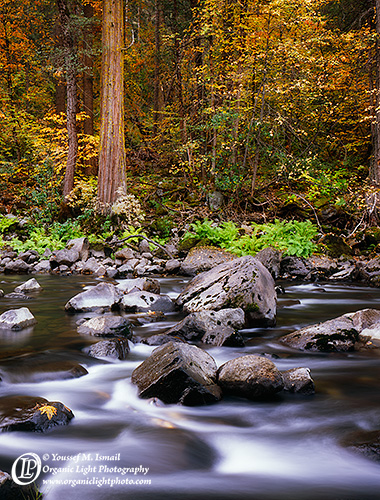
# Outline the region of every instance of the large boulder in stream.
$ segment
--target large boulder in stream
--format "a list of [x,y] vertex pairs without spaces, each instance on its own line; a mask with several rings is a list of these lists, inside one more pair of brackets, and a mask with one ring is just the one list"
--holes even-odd
[[16,331],[24,329],[34,325],[38,322],[36,320],[28,308],[22,307],[23,308],[9,310],[4,312],[0,317],[0,329],[3,329]]
[[140,397],[145,398],[157,397],[165,403],[170,404],[179,403],[184,405],[193,406],[217,402],[221,397],[221,392],[215,381],[217,368],[214,359],[205,351],[195,346],[182,343],[169,342],[155,349],[149,357],[132,372],[132,382],[138,386]]
[[246,355],[231,360],[223,364],[218,370],[218,382],[224,393],[251,399],[265,398],[273,396],[284,388],[284,381],[281,373],[272,361],[264,357],[253,355]]
[[129,351],[128,339],[114,338],[116,339],[112,339],[100,341],[94,344],[89,348],[88,353],[89,356],[97,358],[109,358],[122,360],[126,359],[126,357]]
[[318,324],[309,326],[297,331],[291,333],[281,338],[281,342],[293,348],[303,350],[327,352],[346,351],[351,351],[359,349],[363,347],[371,347],[371,342],[380,340],[380,311],[375,309],[365,309],[351,313],[347,313],[337,318]]
[[180,274],[190,276],[194,276],[202,272],[207,271],[223,263],[228,262],[237,258],[236,255],[230,253],[224,250],[212,247],[194,247],[189,252],[180,267]]
[[201,341],[206,344],[210,344],[220,346],[243,346],[244,342],[243,337],[236,331],[243,328],[245,324],[245,318],[244,311],[240,308],[234,309],[224,309],[217,311],[201,311],[189,314],[183,320],[172,327],[166,333],[169,337],[174,336],[179,336],[186,340],[195,341]]
[[65,310],[69,312],[85,312],[94,311],[98,309],[109,310],[116,308],[123,297],[123,293],[113,285],[110,283],[103,282],[85,291],[78,294],[68,301],[65,306]]
[[293,368],[282,372],[284,383],[284,390],[291,393],[295,393],[305,395],[311,395],[315,393],[315,387],[314,382],[310,374],[310,369],[303,367],[299,367],[297,368]]
[[352,319],[344,315],[337,318],[318,324],[309,326],[297,331],[291,333],[281,338],[281,342],[293,348],[302,350],[328,352],[347,351],[354,351],[356,345],[360,340],[359,333],[355,327]]
[[61,402],[50,402],[42,397],[20,396],[6,396],[0,398],[0,431],[22,431],[45,432],[56,426],[67,425],[74,416],[73,412]]
[[205,310],[217,310],[229,308],[240,308],[244,310],[247,324],[254,326],[274,326],[276,316],[276,295],[274,281],[269,271],[257,260],[251,256],[245,256],[217,266],[210,270],[200,274],[192,279],[177,299],[177,304],[183,308],[188,313]]
[[164,312],[173,312],[175,309],[175,304],[168,295],[161,295],[149,292],[143,291],[133,291],[123,296],[121,302],[121,306],[125,311],[134,312],[159,311]]

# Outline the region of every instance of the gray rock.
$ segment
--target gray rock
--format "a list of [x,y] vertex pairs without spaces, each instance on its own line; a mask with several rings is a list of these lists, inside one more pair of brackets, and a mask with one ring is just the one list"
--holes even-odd
[[127,247],[120,249],[115,252],[115,259],[121,260],[124,264],[124,262],[129,260],[134,259],[135,256],[133,251],[131,248]]
[[4,297],[8,299],[26,300],[30,300],[31,298],[31,297],[22,292],[13,292],[6,294]]
[[164,271],[164,267],[157,265],[150,265],[152,266],[147,266],[145,269],[145,273],[142,274],[162,274]]
[[184,343],[170,342],[155,349],[149,357],[132,372],[132,382],[138,386],[140,397],[145,398],[156,397],[168,404],[177,403],[193,406],[211,403],[220,400],[221,396],[220,388],[215,384],[216,370],[216,365],[214,360],[206,351]]
[[360,454],[366,458],[378,463],[380,462],[380,430],[358,430],[347,435],[341,440],[341,444],[345,447],[358,454]]
[[314,382],[310,374],[310,369],[303,367],[298,367],[300,368],[295,368],[282,372],[284,383],[284,390],[293,393],[297,393],[305,395],[310,395],[315,393],[315,387]]
[[312,269],[312,267],[306,259],[299,257],[291,256],[287,256],[282,259],[281,263],[280,272],[282,277],[287,279],[302,278],[306,277]]
[[122,360],[126,359],[126,357],[129,351],[128,340],[124,339],[117,338],[117,339],[104,340],[92,345],[89,350],[88,353],[89,356],[97,358],[110,358]]
[[276,295],[274,281],[268,270],[258,261],[254,257],[246,256],[218,266],[193,278],[177,299],[177,304],[187,312],[194,312],[204,310],[216,310],[228,308],[242,308],[245,313],[247,325],[258,325],[271,326],[275,324],[276,312]]
[[0,398],[0,429],[3,431],[22,431],[45,432],[56,426],[67,425],[74,417],[73,412],[60,402],[50,402],[43,398],[27,396],[6,396]]
[[61,266],[65,266],[69,267],[71,266],[80,259],[80,255],[78,251],[74,248],[70,249],[65,248],[60,250],[55,251],[50,258],[50,263],[52,270]]
[[104,276],[106,273],[106,268],[101,264],[94,257],[90,257],[84,264],[82,268],[82,273],[85,274],[92,274],[98,276]]
[[111,310],[117,307],[123,295],[122,292],[113,285],[109,283],[102,282],[86,291],[80,293],[68,301],[65,306],[65,311],[76,312],[80,312],[93,311],[99,308],[106,310]]
[[128,293],[134,289],[136,290],[147,291],[152,293],[159,294],[160,292],[160,284],[158,280],[149,278],[137,278],[135,279],[124,279],[120,281],[116,287],[124,293]]
[[270,397],[282,390],[284,386],[284,383],[282,375],[273,362],[266,358],[254,355],[246,355],[229,361],[222,365],[218,371],[218,382],[224,393],[247,398],[252,399]]
[[126,311],[135,312],[153,311],[172,312],[175,310],[175,303],[168,296],[155,294],[149,292],[143,291],[135,291],[123,296],[121,303],[122,308]]
[[219,327],[215,327],[207,331],[201,340],[203,343],[221,347],[244,347],[244,340],[240,333],[236,332],[234,329],[227,326],[221,326]]
[[120,276],[124,276],[129,275],[134,272],[135,268],[139,262],[139,260],[137,259],[131,259],[131,260],[127,262],[128,263],[122,265],[117,268]]
[[359,332],[355,329],[354,324],[352,319],[346,316],[339,317],[316,325],[312,325],[291,333],[281,338],[281,342],[293,348],[303,350],[327,352],[342,351],[350,351],[355,350],[356,343],[360,341]]
[[239,308],[235,309],[225,309],[218,311],[201,311],[189,314],[183,320],[172,327],[165,333],[168,335],[179,335],[188,340],[199,340],[209,331],[223,327],[233,331],[241,329],[244,327],[245,319],[244,311]]
[[282,253],[270,247],[269,247],[262,250],[255,254],[255,258],[261,262],[268,270],[271,274],[274,279],[278,277],[280,273],[280,268],[282,257]]
[[28,273],[30,270],[30,265],[28,264],[24,261],[20,259],[18,259],[10,262],[5,265],[4,273],[9,274],[21,274]]
[[117,269],[114,267],[109,267],[105,269],[107,270],[106,271],[105,275],[109,278],[116,278],[118,275],[119,274]]
[[78,252],[80,260],[85,261],[88,259],[89,253],[89,243],[87,238],[86,237],[82,237],[80,238],[72,239],[67,242],[66,247],[69,250],[74,250]]
[[147,345],[154,346],[160,346],[170,342],[184,342],[184,340],[179,337],[171,336],[173,335],[161,334],[155,334],[157,335],[152,335],[148,337],[142,338],[141,337],[137,339],[140,342]]
[[17,293],[20,293],[41,291],[42,289],[38,282],[35,278],[33,278],[16,287],[14,291]]
[[40,274],[42,274],[49,273],[51,268],[49,260],[42,260],[34,266],[34,272]]
[[129,320],[120,316],[103,315],[105,316],[98,316],[81,323],[77,330],[79,334],[84,334],[89,335],[106,337],[111,336],[122,336],[130,338],[132,334],[131,329],[131,324]]
[[23,308],[9,310],[3,313],[0,317],[0,329],[5,329],[17,331],[35,325],[37,321],[27,307],[21,307]]
[[167,261],[165,265],[165,270],[169,273],[174,274],[180,271],[181,263],[178,259],[171,259]]
[[150,246],[148,241],[144,239],[142,239],[139,244],[139,251],[141,254],[146,253],[150,253]]
[[194,276],[200,273],[211,269],[223,263],[229,262],[232,260],[236,259],[236,255],[230,253],[223,250],[211,247],[194,247],[189,252],[187,256],[182,263],[180,269],[180,274],[190,276]]
[[365,310],[360,310],[353,313],[346,313],[344,316],[351,319],[356,330],[360,333],[365,329],[369,329],[374,327],[376,325],[380,326],[380,310],[374,309],[363,309]]
[[20,253],[18,256],[18,259],[24,260],[26,263],[31,264],[32,264],[40,260],[40,257],[37,251],[35,250],[28,250],[28,251]]

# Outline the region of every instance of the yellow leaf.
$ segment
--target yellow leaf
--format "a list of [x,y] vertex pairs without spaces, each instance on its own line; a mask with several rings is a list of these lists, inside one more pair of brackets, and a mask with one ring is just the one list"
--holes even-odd
[[57,414],[57,409],[53,406],[45,404],[37,409],[43,414],[46,414],[49,420],[51,420],[53,416]]

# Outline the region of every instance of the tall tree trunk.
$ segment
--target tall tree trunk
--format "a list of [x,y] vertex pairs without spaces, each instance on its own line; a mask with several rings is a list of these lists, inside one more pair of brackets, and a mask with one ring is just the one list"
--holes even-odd
[[[55,78],[55,109],[57,114],[61,113],[65,113],[66,109],[66,88],[64,80],[61,75]],[[60,51],[64,45],[63,38],[63,34],[61,24],[58,19],[54,26],[55,48]]]
[[74,185],[74,176],[78,153],[78,142],[76,121],[77,103],[77,89],[76,66],[76,44],[73,35],[73,30],[71,24],[71,17],[66,0],[56,0],[62,29],[63,45],[65,56],[66,87],[67,95],[67,106],[66,110],[67,116],[68,146],[68,154],[65,173],[63,189],[64,200],[72,190]]
[[99,172],[98,181],[98,197],[99,209],[104,213],[109,211],[110,206],[115,200],[119,189],[125,192],[125,170],[126,166],[125,155],[124,130],[124,80],[122,51],[124,36],[124,29],[123,0],[103,0],[102,57],[101,119],[100,138]]
[[154,137],[157,134],[159,117],[160,105],[160,5],[159,0],[155,0],[155,49],[154,72],[154,92],[153,115],[153,133]]
[[[94,64],[92,52],[93,48],[93,26],[91,22],[93,18],[94,10],[91,4],[85,4],[83,8],[84,15],[89,21],[89,22],[84,31],[84,47],[83,62],[84,66],[83,77],[83,101],[84,111],[86,114],[83,130],[85,135],[94,135],[94,115],[93,104],[94,100],[93,95],[93,70]],[[96,175],[97,171],[97,157],[92,157],[85,160],[85,174],[90,175]]]
[[369,219],[371,223],[375,223],[379,220],[380,206],[380,194],[378,190],[380,187],[380,44],[379,40],[380,34],[380,0],[375,0],[376,18],[375,22],[376,38],[374,48],[374,54],[370,63],[370,84],[371,112],[372,116],[371,125],[372,151],[372,155],[370,163],[369,175],[369,179],[371,186],[376,189],[370,191],[368,195],[367,200]]

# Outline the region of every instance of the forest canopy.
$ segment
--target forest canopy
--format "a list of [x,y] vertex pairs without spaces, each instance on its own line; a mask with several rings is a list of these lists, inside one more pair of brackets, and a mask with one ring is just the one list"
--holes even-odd
[[[213,192],[221,193],[228,215],[242,214],[249,219],[316,213],[333,214],[333,223],[352,230],[362,218],[376,220],[380,161],[379,42],[380,25],[374,0],[172,0],[87,0],[25,0],[18,2],[0,0],[0,166],[1,212],[34,215],[47,222],[76,217],[89,218],[101,205],[110,206],[119,198],[157,215],[184,213],[191,207],[203,207]],[[115,26],[117,19],[119,32],[113,44],[109,26]],[[120,63],[108,66],[118,56]],[[106,196],[105,187],[113,185]]]

